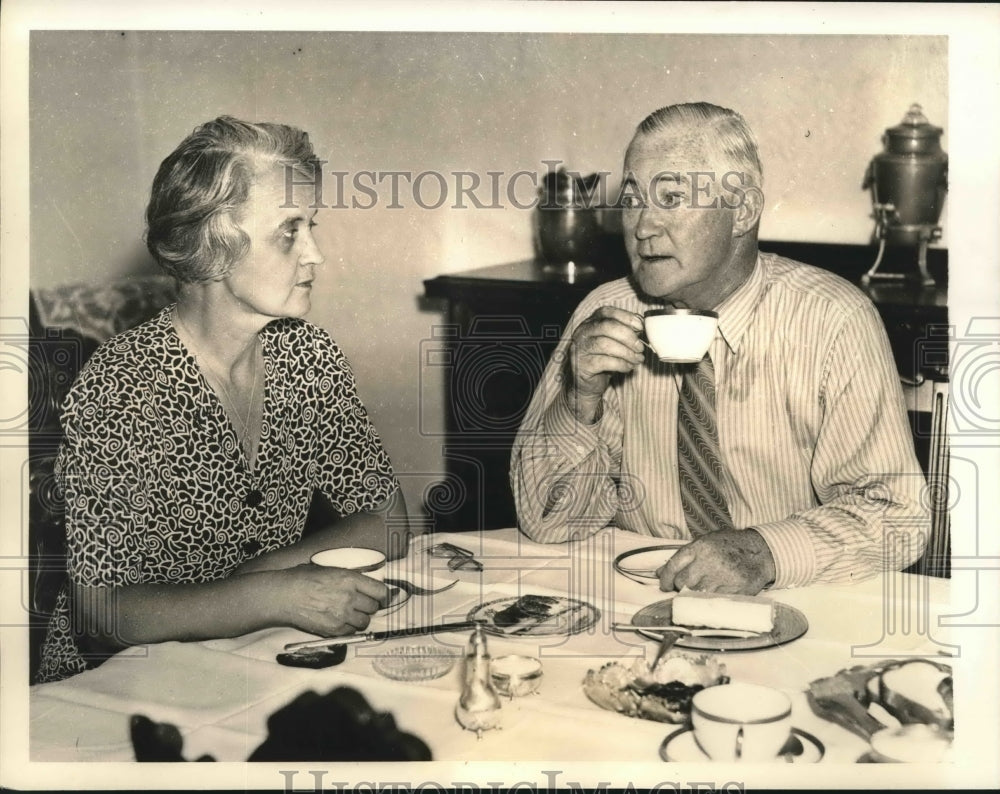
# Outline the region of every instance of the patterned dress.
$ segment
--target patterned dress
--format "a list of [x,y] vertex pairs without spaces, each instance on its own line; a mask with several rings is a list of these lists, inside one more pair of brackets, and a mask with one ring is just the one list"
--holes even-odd
[[[374,509],[399,489],[391,464],[357,394],[352,371],[341,351],[325,331],[301,319],[274,320],[260,332],[264,363],[264,401],[260,445],[252,472],[227,414],[173,328],[169,306],[151,320],[106,342],[89,360],[64,404],[63,423],[65,438],[55,468],[66,497],[67,569],[70,582],[114,588],[142,583],[202,582],[224,578],[246,560],[299,541],[315,488],[323,492],[339,515]],[[83,671],[101,657],[86,657],[73,636],[68,590],[64,585],[49,625],[37,681],[52,681]]]

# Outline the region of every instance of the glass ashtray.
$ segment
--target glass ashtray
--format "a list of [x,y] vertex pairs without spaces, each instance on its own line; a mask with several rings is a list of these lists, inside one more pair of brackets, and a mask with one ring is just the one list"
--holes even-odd
[[456,663],[457,653],[441,646],[424,646],[406,646],[390,649],[373,659],[373,668],[380,674],[393,680],[411,682],[436,679],[448,673]]

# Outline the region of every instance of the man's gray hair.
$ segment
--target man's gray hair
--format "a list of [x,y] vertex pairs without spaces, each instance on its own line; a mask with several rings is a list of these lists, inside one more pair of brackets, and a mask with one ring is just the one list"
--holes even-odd
[[668,105],[655,111],[645,118],[638,126],[636,134],[652,134],[681,127],[695,134],[701,134],[714,146],[718,146],[718,152],[733,169],[746,175],[746,183],[763,189],[763,172],[759,156],[757,140],[745,119],[736,111],[705,102]]

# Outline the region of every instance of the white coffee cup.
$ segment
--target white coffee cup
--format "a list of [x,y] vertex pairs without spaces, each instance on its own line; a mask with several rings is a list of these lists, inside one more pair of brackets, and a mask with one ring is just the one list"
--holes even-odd
[[646,336],[651,347],[661,361],[677,363],[696,363],[702,360],[709,348],[714,337],[718,323],[718,315],[715,311],[665,307],[660,309],[649,310],[644,313],[644,324]]
[[324,550],[311,555],[311,563],[325,567],[334,567],[357,571],[379,581],[384,580],[386,565],[386,555],[382,552],[374,549],[359,547],[344,547]]
[[697,692],[692,700],[691,717],[696,742],[712,760],[730,762],[762,762],[775,760],[791,733],[791,702],[788,696],[779,690],[748,683],[735,682],[706,688]]

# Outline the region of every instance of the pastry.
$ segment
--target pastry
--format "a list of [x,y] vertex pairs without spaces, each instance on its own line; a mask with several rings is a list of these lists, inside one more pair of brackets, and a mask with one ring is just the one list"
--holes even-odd
[[671,610],[671,620],[673,624],[683,626],[728,629],[737,629],[765,633],[772,631],[774,626],[774,604],[770,600],[757,597],[734,595],[720,595],[685,590],[680,592],[673,600]]
[[607,663],[598,670],[589,670],[583,682],[584,693],[595,703],[603,708],[630,716],[668,723],[684,723],[690,714],[691,700],[696,692],[706,687],[727,682],[724,666],[708,655],[693,656],[677,653],[668,653],[652,671],[644,659],[638,658],[629,668],[618,662]]
[[503,609],[496,612],[493,618],[493,623],[497,626],[505,628],[513,626],[529,621],[536,622],[549,616],[554,606],[559,603],[559,599],[555,597],[536,595],[526,595],[518,598],[515,602]]

